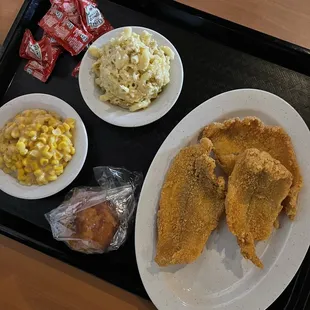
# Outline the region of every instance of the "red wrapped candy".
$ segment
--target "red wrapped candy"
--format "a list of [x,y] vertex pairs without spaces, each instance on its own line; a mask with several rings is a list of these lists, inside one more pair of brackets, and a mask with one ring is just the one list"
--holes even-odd
[[53,47],[57,47],[61,49],[62,49],[62,48],[54,38],[50,36],[46,33],[45,34],[44,32],[43,37],[46,37],[49,41],[52,46]]
[[67,14],[70,21],[74,24],[79,27],[81,26],[80,17],[80,16],[77,10],[74,0],[50,0],[51,4],[53,5],[55,4],[60,8]]
[[74,77],[78,77],[79,72],[80,68],[81,62],[79,62],[72,72],[71,76],[72,75]]
[[55,5],[53,5],[47,13],[41,20],[38,25],[50,36],[54,38],[57,42],[74,56],[78,54],[92,41],[93,37],[91,34],[84,30],[77,28],[68,18],[68,17],[62,9]]
[[105,33],[113,29],[109,21],[105,19],[100,11],[97,7],[96,1],[92,0],[74,0],[78,11],[81,17],[81,22],[85,30],[93,35],[94,39],[96,39]]
[[55,66],[57,60],[59,56],[62,52],[62,49],[59,47],[52,47],[52,57],[50,61],[49,62],[45,62],[41,64],[37,61],[33,60],[28,61],[24,69],[25,71],[38,79],[43,82],[47,81]]
[[22,41],[19,52],[20,57],[28,59],[37,61],[41,64],[45,62],[51,62],[53,56],[52,55],[52,47],[47,37],[43,37],[39,42],[35,41],[32,34],[30,30],[26,29]]

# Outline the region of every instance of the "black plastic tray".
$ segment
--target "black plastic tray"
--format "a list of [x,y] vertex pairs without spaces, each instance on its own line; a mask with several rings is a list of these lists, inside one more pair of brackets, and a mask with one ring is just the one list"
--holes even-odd
[[[0,97],[1,105],[13,98],[28,93],[48,93],[59,97],[73,106],[82,118],[87,128],[90,144],[87,158],[83,169],[74,182],[63,191],[49,198],[35,201],[29,201],[13,198],[0,191],[0,232],[55,257],[80,268],[142,297],[148,298],[138,273],[135,257],[133,234],[120,250],[108,254],[88,256],[71,251],[61,243],[53,240],[48,225],[43,215],[55,207],[63,200],[65,193],[75,186],[95,184],[92,174],[92,167],[99,165],[125,166],[127,169],[140,171],[145,175],[152,160],[161,144],[176,124],[187,114],[206,99],[228,90],[240,88],[259,88],[276,94],[288,101],[301,115],[309,127],[310,121],[310,58],[308,50],[288,43],[171,1],[146,0],[130,1],[113,1],[123,5],[99,0],[99,7],[114,27],[129,25],[139,25],[154,29],[168,38],[178,50],[183,62],[185,76],[183,90],[177,103],[167,115],[153,124],[138,128],[121,128],[105,123],[94,115],[84,103],[80,93],[77,79],[71,77],[71,72],[82,56],[72,57],[66,53],[61,56],[48,83],[44,84],[24,72],[25,61],[20,59],[18,54],[21,38],[26,27],[39,37],[41,31],[36,24],[46,12],[50,5],[48,0],[26,0],[4,44],[0,57],[0,78],[1,82]],[[309,277],[310,255],[309,252],[295,278],[269,309],[309,309],[310,275]]]

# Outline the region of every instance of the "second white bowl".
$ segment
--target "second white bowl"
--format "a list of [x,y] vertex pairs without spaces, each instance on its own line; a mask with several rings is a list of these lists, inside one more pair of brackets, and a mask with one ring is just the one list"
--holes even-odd
[[[160,46],[163,45],[170,47],[176,56],[171,60],[170,77],[170,82],[152,103],[148,108],[136,112],[132,112],[99,100],[99,97],[102,93],[100,89],[95,85],[94,79],[94,75],[91,71],[91,67],[95,60],[86,51],[81,64],[79,74],[79,83],[81,92],[85,102],[88,106],[98,117],[111,124],[123,127],[136,127],[145,125],[154,122],[166,114],[173,106],[177,100],[181,91],[183,83],[183,67],[181,59],[176,49],[169,40],[157,32],[147,28],[135,26],[131,26],[133,32],[140,34],[144,30],[148,31]],[[113,30],[103,35],[94,42],[92,46],[99,47],[107,43],[113,38],[118,36],[123,31],[125,27],[121,27]]]

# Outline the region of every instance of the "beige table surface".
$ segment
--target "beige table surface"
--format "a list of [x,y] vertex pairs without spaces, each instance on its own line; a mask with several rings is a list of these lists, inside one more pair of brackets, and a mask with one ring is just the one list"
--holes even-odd
[[[8,238],[0,236],[0,309],[7,310],[37,310],[88,309],[95,310],[99,309],[138,310],[154,309],[153,305],[133,295],[92,276]],[[310,27],[310,0],[179,0],[179,1],[197,8],[285,40],[305,47],[310,48],[310,35],[308,35]],[[24,0],[0,0],[0,44],[2,43],[21,5]]]
[[177,0],[180,2],[191,6],[223,18],[268,34],[286,41],[308,48],[310,48],[310,36],[309,32],[310,26],[310,0]]

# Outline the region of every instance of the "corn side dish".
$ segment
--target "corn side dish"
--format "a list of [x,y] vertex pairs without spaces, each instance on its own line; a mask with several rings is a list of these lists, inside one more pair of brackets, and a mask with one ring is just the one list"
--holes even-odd
[[75,124],[75,120],[71,118],[63,120],[56,113],[38,109],[26,110],[17,115],[0,130],[0,167],[4,172],[13,176],[23,185],[44,185],[55,180],[63,173],[65,168],[72,158],[75,153],[73,138]]

